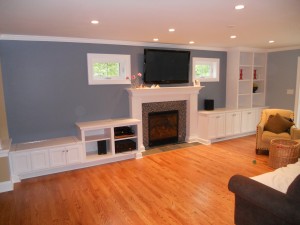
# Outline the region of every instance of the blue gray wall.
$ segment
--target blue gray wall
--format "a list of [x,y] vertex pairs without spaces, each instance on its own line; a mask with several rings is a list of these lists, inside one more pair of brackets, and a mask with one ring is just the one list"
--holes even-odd
[[[268,53],[267,76],[267,84],[266,105],[272,108],[278,108],[294,110],[295,96],[296,85],[297,75],[297,61],[300,56],[300,49],[296,50],[282,51],[276,52],[272,52]],[[294,95],[287,95],[287,89],[294,89]]]
[[[143,71],[143,53],[144,47],[138,46],[105,45],[101,44],[46,42],[16,41],[0,41],[0,57],[2,68],[9,134],[15,143],[40,140],[72,135],[76,135],[75,122],[114,118],[129,116],[129,99],[126,90],[130,85],[88,85],[87,76],[87,53],[131,54],[131,68],[132,74]],[[191,57],[209,57],[220,58],[220,82],[202,83],[205,87],[200,91],[199,100],[199,109],[203,109],[203,98],[215,99],[215,107],[224,107],[226,95],[226,52],[220,51],[211,51],[191,50]],[[190,81],[192,77],[190,72]]]

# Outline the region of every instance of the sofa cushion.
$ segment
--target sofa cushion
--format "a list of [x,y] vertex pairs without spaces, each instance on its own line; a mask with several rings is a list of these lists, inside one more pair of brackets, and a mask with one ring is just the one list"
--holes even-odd
[[282,167],[277,169],[272,172],[265,173],[251,178],[252,179],[257,181],[270,187],[283,193],[287,193],[287,190],[292,182],[294,181],[296,177],[300,175],[300,159],[299,161],[293,164],[289,164],[285,167]]
[[291,198],[296,199],[298,201],[300,201],[300,175],[298,175],[295,179],[290,185],[288,188],[287,192],[287,196]]
[[279,134],[273,133],[269,131],[264,131],[261,138],[264,142],[270,143],[271,140],[276,139],[286,139],[290,140],[291,139],[291,135],[288,133],[284,132]]
[[264,130],[272,132],[278,134],[283,132],[287,132],[290,128],[290,127],[294,125],[294,123],[286,118],[282,117],[281,115],[277,113],[275,116],[271,116],[269,117],[267,122],[264,127]]

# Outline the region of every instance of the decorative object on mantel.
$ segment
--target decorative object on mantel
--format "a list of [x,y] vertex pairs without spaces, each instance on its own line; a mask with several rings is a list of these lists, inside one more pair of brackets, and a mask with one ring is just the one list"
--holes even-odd
[[257,78],[257,73],[255,72],[257,72],[255,68],[254,71],[254,75],[253,79],[256,80]]
[[244,70],[240,69],[240,78],[238,79],[242,80],[243,78],[243,71]]
[[253,83],[253,94],[254,92],[255,94],[258,89],[258,85],[255,83]]
[[130,79],[131,80],[131,84],[132,88],[144,88],[144,84],[143,82],[142,75],[141,73],[137,73],[136,75],[127,76],[126,79]]
[[158,85],[153,84],[153,86],[152,84],[150,88],[159,88],[161,87],[157,84]]
[[196,79],[194,81],[194,86],[198,87],[201,86],[200,80]]

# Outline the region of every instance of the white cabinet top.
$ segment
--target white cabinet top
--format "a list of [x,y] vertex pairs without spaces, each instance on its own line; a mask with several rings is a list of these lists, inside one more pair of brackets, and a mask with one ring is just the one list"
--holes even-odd
[[128,118],[126,119],[116,119],[100,120],[96,121],[80,122],[76,123],[76,126],[82,130],[95,129],[99,128],[99,129],[103,128],[114,127],[127,126],[140,123],[141,121],[137,119]]
[[28,150],[44,148],[51,147],[68,145],[72,144],[76,144],[80,141],[74,136],[69,136],[71,137],[66,137],[50,139],[38,141],[22,143],[13,145],[11,151],[15,151]]
[[249,108],[251,107],[240,108],[236,109],[238,108],[217,108],[213,110],[202,110],[198,111],[198,114],[206,115],[222,113],[231,112],[238,112],[247,110],[251,110],[261,108],[259,109],[263,108],[267,108],[267,106],[260,106],[262,107],[257,107],[253,108],[255,107]]

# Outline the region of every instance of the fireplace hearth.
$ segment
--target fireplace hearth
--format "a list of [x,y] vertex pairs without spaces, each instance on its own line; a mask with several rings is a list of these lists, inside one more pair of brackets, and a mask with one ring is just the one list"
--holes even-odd
[[173,143],[178,143],[178,110],[171,110],[173,111],[152,112],[148,114],[148,123],[149,123],[148,127],[149,131],[148,130],[149,138],[149,147]]

